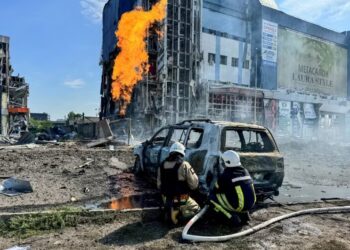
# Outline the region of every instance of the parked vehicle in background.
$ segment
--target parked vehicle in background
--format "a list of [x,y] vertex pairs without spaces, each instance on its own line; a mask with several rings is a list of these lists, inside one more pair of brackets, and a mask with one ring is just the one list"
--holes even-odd
[[177,124],[163,127],[149,140],[134,148],[135,162],[134,169],[137,174],[144,172],[153,179],[156,179],[157,170],[160,165],[168,155],[171,145],[175,142],[180,142],[184,144],[186,148],[186,154],[185,158],[193,167],[200,179],[200,191],[205,193],[209,191],[212,181],[218,174],[221,168],[220,159],[221,154],[227,150],[233,150],[239,153],[241,160],[243,166],[248,169],[254,181],[257,195],[261,201],[273,195],[278,195],[278,189],[282,184],[284,176],[284,159],[278,148],[271,132],[266,128],[261,126],[250,124],[221,121],[201,120],[187,120]]

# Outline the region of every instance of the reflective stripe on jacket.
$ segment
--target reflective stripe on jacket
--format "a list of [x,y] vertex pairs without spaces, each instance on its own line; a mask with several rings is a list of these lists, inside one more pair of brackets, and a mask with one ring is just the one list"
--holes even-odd
[[256,197],[253,182],[249,174],[249,172],[242,167],[237,168],[226,168],[222,174],[219,177],[211,193],[210,198],[212,200],[216,203],[216,207],[220,206],[223,209],[228,212],[245,212],[251,209],[254,205],[256,201]]

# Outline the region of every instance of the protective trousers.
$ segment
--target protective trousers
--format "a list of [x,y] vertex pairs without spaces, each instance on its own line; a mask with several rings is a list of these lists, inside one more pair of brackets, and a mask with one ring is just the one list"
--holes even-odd
[[183,199],[176,198],[174,199],[167,199],[167,198],[163,196],[163,200],[166,212],[168,212],[172,223],[176,225],[177,224],[179,223],[179,220],[188,220],[194,216],[195,214],[199,212],[200,208],[196,201],[190,197],[188,196]]
[[238,221],[234,217],[248,212],[254,205],[256,201],[256,198],[253,185],[251,184],[244,184],[242,185],[236,185],[233,192],[235,193],[234,197],[227,197],[226,193],[215,192],[210,195],[210,199],[209,201],[211,206],[213,210],[223,215],[227,220]]

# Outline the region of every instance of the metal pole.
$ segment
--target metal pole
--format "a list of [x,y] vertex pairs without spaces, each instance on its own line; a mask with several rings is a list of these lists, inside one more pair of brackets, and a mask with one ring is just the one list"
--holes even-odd
[[128,146],[130,146],[131,134],[131,118],[129,118],[128,123]]
[[258,50],[256,47],[255,62],[255,83],[254,100],[254,124],[257,124],[257,85],[258,69],[258,57],[257,50]]

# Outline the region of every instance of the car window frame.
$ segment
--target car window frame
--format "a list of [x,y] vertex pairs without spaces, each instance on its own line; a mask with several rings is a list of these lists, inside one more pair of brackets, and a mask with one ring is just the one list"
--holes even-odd
[[169,147],[169,143],[171,138],[172,138],[173,134],[176,129],[182,129],[187,130],[184,136],[184,145],[185,143],[188,135],[189,129],[190,131],[190,126],[182,125],[177,125],[173,126],[170,126],[170,130],[168,134],[168,137],[166,143],[162,146],[165,147]]
[[[187,151],[188,150],[195,150],[201,148],[203,144],[203,140],[205,132],[205,128],[200,126],[192,126],[188,128],[187,134],[185,139],[185,143],[184,145]],[[187,145],[189,137],[190,134],[192,130],[196,130],[195,129],[201,130],[203,131],[202,136],[201,143],[199,147],[195,148],[188,148]]]
[[[150,144],[154,145],[158,145],[162,147],[164,147],[165,143],[169,140],[169,135],[171,131],[171,126],[166,126],[162,128],[161,128],[152,136],[150,140],[149,139]],[[156,137],[161,131],[166,130],[164,129],[169,129],[168,134],[167,132],[167,136],[165,136],[165,139],[162,145],[156,144],[153,143],[153,141]]]
[[237,134],[239,138],[239,141],[241,145],[241,148],[246,145],[245,144],[244,135],[243,137],[241,132],[240,134],[237,130],[238,129],[226,129],[222,131],[224,132],[223,133],[221,139],[222,137],[221,145],[222,143],[222,148],[221,150],[223,151],[225,147],[224,147],[226,143],[227,133],[227,131],[235,131]]
[[[269,130],[265,129],[254,128],[244,127],[235,127],[227,126],[229,127],[224,127],[221,132],[220,150],[223,152],[225,151],[226,137],[226,131],[228,130],[232,130],[239,131],[237,130],[246,131],[250,131],[258,133],[258,132],[265,133],[269,139],[271,144],[273,148],[273,150],[269,152],[249,152],[239,151],[237,152],[244,153],[272,153],[278,151],[278,148],[276,143],[274,139]],[[238,133],[241,141],[242,147],[245,146],[246,142],[242,131],[242,133]]]

